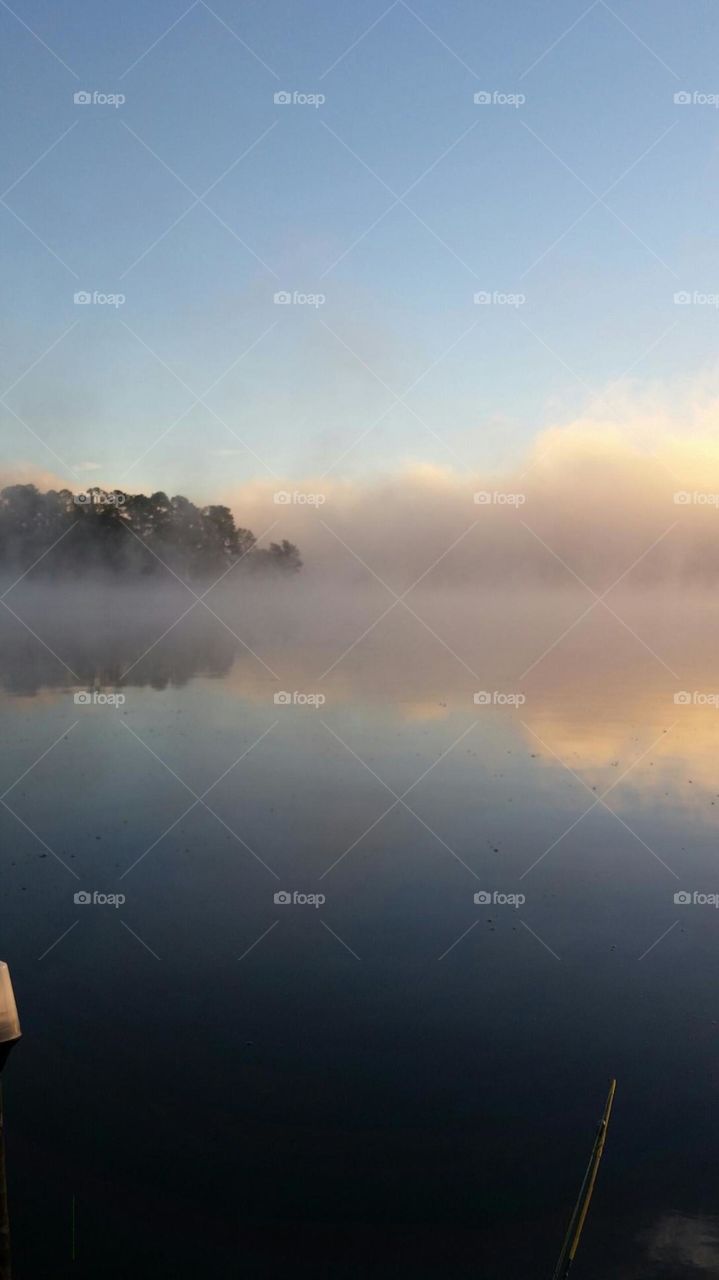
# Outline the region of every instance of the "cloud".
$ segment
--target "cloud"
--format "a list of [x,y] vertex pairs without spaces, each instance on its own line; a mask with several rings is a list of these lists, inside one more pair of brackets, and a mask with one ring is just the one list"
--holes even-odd
[[690,1268],[695,1272],[716,1276],[719,1266],[719,1236],[716,1217],[690,1217],[677,1214],[667,1214],[659,1219],[641,1238],[645,1245],[650,1262],[661,1267],[664,1274],[678,1274]]
[[604,590],[627,572],[633,585],[678,582],[711,582],[719,576],[719,444],[708,438],[678,439],[668,435],[650,449],[629,440],[614,424],[591,424],[544,433],[525,462],[506,475],[464,474],[445,468],[409,465],[403,472],[353,482],[309,476],[300,481],[257,480],[224,496],[240,523],[259,533],[274,524],[270,537],[284,536],[299,543],[307,562],[323,570],[342,567],[351,578],[376,572],[398,590],[425,573],[428,583],[471,581],[508,585],[513,582],[577,585],[577,576],[596,590]]
[[18,484],[34,484],[40,491],[57,490],[68,487],[67,479],[49,470],[40,467],[33,463],[20,460],[0,464],[0,488]]

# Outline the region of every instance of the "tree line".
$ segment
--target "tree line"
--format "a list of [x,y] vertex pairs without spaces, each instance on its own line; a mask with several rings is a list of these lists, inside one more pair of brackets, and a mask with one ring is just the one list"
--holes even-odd
[[26,569],[38,561],[35,573],[48,575],[77,574],[102,570],[125,575],[154,575],[167,572],[165,565],[182,577],[199,579],[218,576],[241,560],[244,571],[296,573],[302,565],[298,548],[286,540],[260,549],[251,530],[237,526],[229,507],[218,505],[199,507],[180,494],[170,498],[161,490],[149,496],[93,487],[77,495],[66,489],[41,492],[32,484],[6,486],[0,493],[0,570]]

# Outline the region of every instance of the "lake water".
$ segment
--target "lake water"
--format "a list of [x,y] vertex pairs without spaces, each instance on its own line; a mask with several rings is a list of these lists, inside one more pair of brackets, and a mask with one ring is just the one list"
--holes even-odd
[[[578,1280],[719,1275],[714,1107],[719,1081],[719,913],[709,897],[719,891],[719,735],[716,604],[700,597],[613,596],[572,627],[590,603],[582,594],[418,593],[377,622],[388,599],[364,586],[348,592],[297,582],[232,598],[216,593],[172,627],[192,601],[177,593],[15,589],[2,618],[1,865],[0,930],[25,1033],[3,1076],[16,1276],[146,1277],[253,1276],[542,1278],[551,1275],[612,1076],[619,1081],[609,1137],[575,1271]],[[124,903],[75,901],[75,894],[124,895]]]

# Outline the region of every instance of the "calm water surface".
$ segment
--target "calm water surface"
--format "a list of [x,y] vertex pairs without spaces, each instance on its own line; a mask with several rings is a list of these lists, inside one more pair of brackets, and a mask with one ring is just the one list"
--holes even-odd
[[[624,602],[621,625],[601,608],[537,660],[586,607],[586,599],[414,601],[427,627],[398,610],[344,654],[387,601],[288,598],[220,609],[225,625],[196,613],[155,643],[186,605],[173,598],[112,605],[100,591],[91,599],[20,595],[3,625],[1,934],[26,1033],[4,1076],[16,1276],[144,1277],[255,1276],[544,1278],[551,1274],[612,1075],[619,1080],[611,1131],[576,1270],[577,1279],[718,1276],[715,1104],[719,1079],[719,912],[707,903],[675,904],[675,892],[718,892],[719,713],[703,696],[717,688],[715,612],[704,600]],[[275,704],[276,692],[324,694],[323,706]],[[75,693],[123,693],[124,705],[75,703]],[[75,902],[77,892],[125,895],[122,905]],[[475,893],[524,895],[521,904],[474,902]],[[277,892],[325,896],[322,904],[274,901]],[[525,698],[475,704],[478,690]]]

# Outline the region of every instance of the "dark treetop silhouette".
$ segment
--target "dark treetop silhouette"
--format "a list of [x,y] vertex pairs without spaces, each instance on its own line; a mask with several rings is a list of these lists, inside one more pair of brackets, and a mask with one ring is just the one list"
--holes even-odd
[[0,569],[29,568],[52,547],[52,553],[39,563],[35,572],[53,575],[85,573],[100,570],[132,576],[166,573],[168,568],[184,578],[205,578],[221,574],[240,560],[245,570],[297,572],[302,564],[297,547],[285,540],[260,550],[251,531],[237,527],[230,509],[216,504],[200,508],[181,495],[170,498],[160,491],[148,496],[92,488],[76,496],[66,489],[41,493],[33,484],[9,486],[0,491]]

